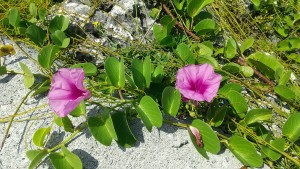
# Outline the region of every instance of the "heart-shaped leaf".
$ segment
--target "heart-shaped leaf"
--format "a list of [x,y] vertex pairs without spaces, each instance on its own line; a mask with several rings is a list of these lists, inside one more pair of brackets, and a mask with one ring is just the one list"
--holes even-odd
[[125,69],[123,57],[120,62],[119,62],[117,58],[113,57],[110,57],[106,59],[104,66],[108,77],[113,86],[114,86],[118,88],[123,88],[125,84]]
[[41,51],[39,52],[38,57],[38,61],[40,65],[44,68],[50,68],[55,58],[56,53],[59,51],[59,47],[58,47],[54,45],[48,45],[44,47],[43,47]]
[[70,18],[67,16],[59,15],[61,16],[55,16],[51,21],[49,25],[49,26],[48,30],[52,33],[53,33],[57,30],[64,31],[68,28]]
[[43,46],[44,42],[46,38],[46,33],[43,29],[38,26],[34,25],[29,26],[26,30],[26,34],[29,38],[31,40],[37,45],[39,46]]
[[55,44],[56,45],[60,47],[61,48],[65,48],[69,45],[70,41],[70,38],[67,37],[64,32],[60,30],[56,30],[55,32],[51,34],[51,38]]
[[151,79],[152,66],[151,65],[150,58],[151,57],[147,56],[144,61],[144,63],[140,60],[138,58],[134,58],[132,62],[132,68],[131,68],[134,81],[136,85],[139,89],[143,89],[148,88],[150,87]]

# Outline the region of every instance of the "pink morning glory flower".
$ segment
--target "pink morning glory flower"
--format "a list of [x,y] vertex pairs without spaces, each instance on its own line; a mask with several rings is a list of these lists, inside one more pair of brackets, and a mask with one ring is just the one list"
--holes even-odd
[[198,129],[192,126],[189,126],[189,128],[194,136],[195,136],[197,145],[201,148],[203,147],[203,144],[201,135]]
[[184,99],[185,100],[204,101],[211,102],[212,100],[217,94],[220,84],[222,77],[222,76],[214,72],[214,68],[209,64],[204,64],[200,65],[188,65],[178,70],[176,77],[176,89],[179,90]]
[[65,117],[66,116],[76,108],[82,100],[87,99],[91,96],[90,92],[86,89],[84,88],[83,81],[85,75],[83,69],[81,68],[70,69],[66,68],[63,68],[58,70],[59,71],[53,75],[52,81],[50,90],[48,94],[49,105],[50,107],[57,115],[61,117]]

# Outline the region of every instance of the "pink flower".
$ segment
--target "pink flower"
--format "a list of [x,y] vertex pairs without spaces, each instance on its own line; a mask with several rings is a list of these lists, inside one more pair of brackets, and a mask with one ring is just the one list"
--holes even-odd
[[203,147],[203,145],[202,138],[198,129],[192,126],[189,126],[189,128],[194,136],[195,136],[197,145],[201,148]]
[[89,91],[85,89],[83,85],[84,73],[83,69],[81,68],[70,69],[66,68],[61,68],[63,69],[58,70],[58,72],[54,74],[52,81],[50,90],[48,94],[48,98],[50,107],[58,116],[63,117],[67,116],[68,114],[74,110],[81,101],[90,97],[91,95]]
[[203,64],[201,65],[188,65],[178,70],[176,77],[176,89],[178,89],[184,98],[196,101],[204,101],[211,102],[212,100],[217,94],[220,84],[222,77],[222,76],[214,72],[214,70],[212,66],[208,64]]

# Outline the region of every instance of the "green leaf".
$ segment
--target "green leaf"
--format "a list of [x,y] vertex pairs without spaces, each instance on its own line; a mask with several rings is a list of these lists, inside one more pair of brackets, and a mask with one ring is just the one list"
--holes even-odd
[[46,150],[28,150],[26,153],[26,155],[29,159],[31,162],[28,168],[31,169],[32,169],[36,168],[48,153]]
[[73,169],[73,168],[69,162],[67,161],[63,153],[61,151],[60,153],[52,152],[49,156],[51,163],[55,169]]
[[160,42],[165,38],[168,36],[167,31],[167,29],[162,26],[161,26],[158,24],[154,24],[153,28],[153,32],[155,39],[159,42]]
[[215,21],[212,19],[204,19],[202,20],[197,24],[196,25],[194,28],[194,30],[197,34],[199,36],[203,35],[207,33],[214,32],[216,26],[215,25]]
[[38,56],[38,61],[40,65],[44,68],[50,68],[55,58],[56,53],[59,51],[59,47],[58,47],[54,45],[48,45],[44,47],[43,47],[39,53]]
[[82,68],[84,70],[85,76],[93,76],[97,74],[97,67],[92,63],[80,63],[73,65],[69,68]]
[[68,46],[70,42],[70,38],[67,37],[64,32],[60,30],[56,30],[55,32],[51,34],[51,39],[53,40],[54,44],[60,47],[60,48],[64,48],[68,47]]
[[86,110],[85,101],[81,101],[80,104],[69,114],[72,115],[74,117],[78,117],[82,115],[86,114]]
[[236,74],[240,73],[241,69],[241,66],[235,63],[229,63],[225,64],[222,68],[224,70],[232,74]]
[[198,44],[199,49],[200,47],[199,55],[202,56],[212,56],[213,54],[213,49],[212,42],[206,41],[200,44]]
[[138,58],[134,58],[132,61],[132,65],[131,69],[133,77],[135,84],[138,88],[144,90],[142,89],[148,88],[150,87],[151,77],[151,67],[150,58],[151,57],[147,56],[144,61],[144,63],[140,60]]
[[156,102],[149,96],[144,96],[140,101],[139,105],[137,107],[136,105],[136,110],[141,118],[148,131],[150,131],[151,133],[152,127],[152,126],[161,127],[163,119],[162,118],[162,114]]
[[112,141],[112,139],[117,140],[119,140],[118,139],[113,123],[112,119],[110,115],[109,110],[105,110],[99,117],[89,117],[88,120],[88,126],[91,133],[97,141],[106,146],[107,146],[111,145]]
[[5,66],[0,66],[0,75],[3,75],[7,73],[7,70]]
[[[266,146],[262,146],[262,154],[268,157],[272,160],[274,161],[278,160],[281,156],[281,154],[274,150],[270,147]],[[279,138],[274,140],[270,143],[270,144],[277,149],[283,152],[284,151],[285,143],[285,139],[283,138]]]
[[118,138],[117,143],[121,146],[127,148],[131,147],[136,143],[136,139],[130,128],[128,124],[126,113],[122,112],[116,112],[112,114],[112,118],[116,132]]
[[160,12],[160,10],[156,8],[152,8],[151,11],[150,13],[149,11],[149,15],[152,19],[156,19],[157,15],[158,16]]
[[162,106],[165,113],[167,113],[172,116],[176,116],[177,113],[179,109],[181,102],[181,96],[180,92],[173,87],[169,86],[163,90],[162,97]]
[[203,145],[205,150],[213,154],[217,154],[220,150],[221,146],[220,147],[220,142],[216,134],[209,125],[202,121],[203,120],[196,119],[192,122],[191,126],[192,126],[198,129],[202,137]]
[[259,52],[255,52],[257,53],[252,54],[248,57],[247,58],[247,62],[250,66],[255,67],[262,73],[271,79],[275,79],[275,73],[277,69],[279,69],[283,70],[284,68],[276,58],[277,57],[275,57],[271,55]]
[[241,69],[242,73],[245,77],[249,77],[253,76],[254,72],[253,68],[252,68],[249,66],[241,66]]
[[187,7],[187,11],[189,16],[193,18],[200,13],[201,10],[206,6],[214,1],[215,0],[190,0]]
[[292,72],[293,71],[289,70],[285,72],[283,72],[280,76],[280,77],[278,81],[278,84],[281,85],[285,86],[288,82],[290,79]]
[[164,72],[163,71],[163,66],[162,65],[158,65],[155,69],[152,75],[152,79],[151,80],[156,83],[161,83],[163,79]]
[[279,85],[274,88],[275,93],[279,95],[282,99],[289,100],[293,100],[295,97],[295,92],[293,91],[288,87],[281,85]]
[[243,89],[241,85],[234,83],[230,83],[225,85],[219,89],[218,93],[222,95],[226,95],[226,93],[232,90],[238,92],[239,94],[242,90]]
[[151,75],[152,71],[151,64],[150,56],[146,56],[145,60],[144,58],[143,69],[143,75],[145,79],[146,87],[147,88],[151,87],[150,86],[151,80]]
[[245,99],[239,92],[232,90],[229,91],[225,93],[222,93],[222,94],[225,98],[229,100],[230,104],[235,110],[237,114],[240,118],[244,118],[245,116],[246,111],[247,113],[248,107],[248,106]]
[[35,25],[33,25],[29,26],[26,30],[26,34],[29,38],[31,40],[37,45],[39,46],[43,46],[46,36],[46,32],[41,28]]
[[44,140],[46,136],[50,133],[51,128],[49,127],[47,128],[40,128],[34,133],[33,138],[32,140],[35,145],[39,147],[43,147],[44,145]]
[[280,25],[279,24],[275,24],[273,27],[276,32],[281,36],[285,38],[286,37],[288,36],[288,31],[290,30],[286,29]]
[[198,56],[197,60],[198,64],[202,64],[207,63],[211,65],[215,68],[219,68],[219,64],[217,60],[214,58],[210,56],[205,55],[202,55]]
[[244,51],[250,48],[250,46],[251,48],[254,42],[254,38],[250,37],[248,38],[243,42],[239,48],[240,48],[241,53],[244,53]]
[[188,132],[193,144],[196,149],[202,156],[208,160],[209,158],[206,151],[203,147],[199,147],[197,143],[197,139],[196,138],[191,131],[189,127],[188,130]]
[[124,61],[122,57],[120,63],[117,58],[114,57],[110,57],[106,59],[105,64],[104,66],[108,77],[113,86],[114,86],[118,88],[123,88],[125,84],[125,70]]
[[50,33],[54,33],[56,30],[65,31],[68,27],[70,18],[67,16],[59,15],[61,16],[55,16],[51,21],[49,25],[48,31],[49,29]]
[[14,27],[20,26],[19,25],[21,19],[20,18],[20,14],[17,8],[11,8],[9,14],[8,19],[9,17],[9,24],[13,26]]
[[272,116],[272,111],[267,109],[253,109],[251,110],[246,114],[245,121],[247,125],[257,122],[262,121],[268,121]]
[[299,49],[300,47],[300,38],[288,38],[278,43],[277,48],[278,51],[291,51],[297,49]]
[[235,57],[237,53],[237,45],[234,39],[230,38],[230,40],[229,38],[226,44],[224,53],[226,58],[229,59],[231,59]]
[[32,97],[33,97],[46,92],[49,90],[50,90],[50,80],[48,79],[44,81],[39,87],[40,88],[37,88],[31,96]]
[[66,132],[69,132],[73,133],[74,131],[74,127],[71,121],[68,116],[64,116],[66,117],[61,118],[64,129]]
[[32,16],[35,17],[37,16],[37,8],[35,4],[36,3],[30,3],[29,7],[29,11]]
[[178,45],[176,49],[176,52],[181,59],[187,64],[194,64],[195,62],[194,54],[192,52],[186,44],[182,43]]
[[47,10],[45,8],[41,8],[41,6],[38,10],[38,14],[39,18],[43,23],[44,21],[46,16]]
[[218,127],[222,124],[225,117],[226,113],[229,108],[226,106],[222,106],[220,107],[217,105],[213,107],[208,110],[207,114],[208,124],[214,127]]
[[71,152],[64,146],[61,147],[62,153],[63,153],[66,160],[71,166],[74,169],[81,169],[83,168],[81,160],[78,156]]
[[296,62],[300,63],[300,55],[299,55],[295,53],[292,53],[290,54],[286,57],[290,60],[296,61]]
[[239,159],[239,161],[246,166],[255,167],[262,167],[263,163],[263,159],[262,158],[256,151],[255,147],[249,141],[242,138],[236,135],[235,135],[231,137],[229,141],[229,147],[228,147],[233,154]]
[[300,113],[294,113],[290,115],[283,127],[282,131],[283,135],[287,137],[293,142],[297,141],[299,139],[300,135],[300,122],[299,124],[300,118]]
[[187,0],[173,0],[173,2],[175,6],[178,10],[182,10],[184,5],[186,1]]
[[34,76],[30,70],[24,63],[20,62],[19,63],[19,64],[21,68],[22,69],[24,74],[23,73],[23,78],[25,87],[29,89],[34,83],[35,79],[34,80]]

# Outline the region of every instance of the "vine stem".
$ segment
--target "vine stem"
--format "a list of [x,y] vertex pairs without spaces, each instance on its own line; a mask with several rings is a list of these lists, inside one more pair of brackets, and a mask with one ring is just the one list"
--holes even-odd
[[28,97],[33,90],[30,90],[23,98],[15,111],[13,115],[12,115],[7,128],[1,144],[0,151],[1,151],[5,143],[5,141],[9,132],[11,126],[13,121],[22,105]]
[[55,151],[58,149],[59,149],[66,144],[71,140],[86,127],[87,127],[87,122],[86,122],[81,125],[83,126],[78,127],[72,134],[59,144],[52,148],[47,150],[48,153]]

